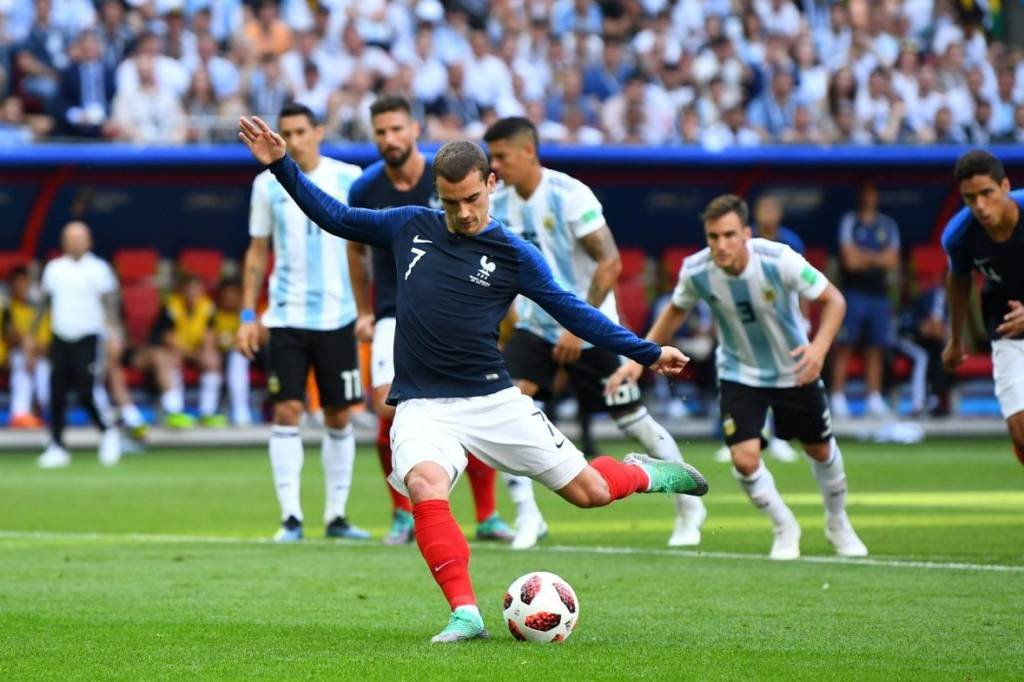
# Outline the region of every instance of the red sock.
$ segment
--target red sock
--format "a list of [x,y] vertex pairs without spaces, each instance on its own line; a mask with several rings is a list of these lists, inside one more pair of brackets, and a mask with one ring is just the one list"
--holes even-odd
[[592,460],[590,464],[604,479],[608,486],[611,495],[614,500],[618,500],[638,492],[646,492],[650,485],[650,481],[648,475],[640,466],[625,464],[609,456],[601,456]]
[[1018,459],[1023,466],[1024,464],[1024,447],[1014,444],[1014,451]]
[[496,471],[492,468],[469,453],[466,471],[473,495],[476,512],[476,519],[478,523],[483,521],[495,513],[496,509],[495,492]]
[[412,509],[409,499],[394,489],[387,480],[392,471],[392,453],[390,443],[390,431],[393,420],[379,418],[379,426],[376,445],[386,484],[392,499],[393,511],[402,510],[411,513]]
[[464,535],[451,513],[449,502],[445,500],[427,500],[413,506],[416,542],[433,578],[441,588],[452,610],[460,606],[475,605],[476,601],[468,569],[470,551]]

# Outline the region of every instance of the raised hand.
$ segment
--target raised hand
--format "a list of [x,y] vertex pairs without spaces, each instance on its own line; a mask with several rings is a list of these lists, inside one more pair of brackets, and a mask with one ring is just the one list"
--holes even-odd
[[256,160],[264,165],[268,165],[284,156],[286,152],[286,145],[284,139],[270,128],[264,121],[257,116],[253,116],[251,120],[242,116],[239,121],[239,137],[248,147]]

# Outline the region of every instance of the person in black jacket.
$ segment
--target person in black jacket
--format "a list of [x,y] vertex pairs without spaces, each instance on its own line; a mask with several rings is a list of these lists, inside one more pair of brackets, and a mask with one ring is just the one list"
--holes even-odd
[[98,137],[103,135],[110,115],[115,86],[114,72],[102,61],[102,47],[98,35],[92,31],[86,31],[80,34],[77,43],[78,59],[60,72],[54,113],[59,131],[64,134],[86,137]]

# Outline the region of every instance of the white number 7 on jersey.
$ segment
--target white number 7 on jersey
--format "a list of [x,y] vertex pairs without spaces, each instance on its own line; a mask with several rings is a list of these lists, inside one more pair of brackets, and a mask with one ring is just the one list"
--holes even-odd
[[415,256],[409,265],[405,274],[404,278],[406,281],[409,277],[414,267],[425,254],[426,252],[421,249],[413,247],[411,251]]

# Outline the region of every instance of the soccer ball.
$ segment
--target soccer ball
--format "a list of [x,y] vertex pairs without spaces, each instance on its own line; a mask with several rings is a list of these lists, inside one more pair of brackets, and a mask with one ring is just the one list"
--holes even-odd
[[503,615],[510,632],[516,639],[543,642],[561,642],[568,638],[578,623],[580,605],[575,593],[568,583],[553,573],[537,571],[521,576],[512,583],[504,597]]

